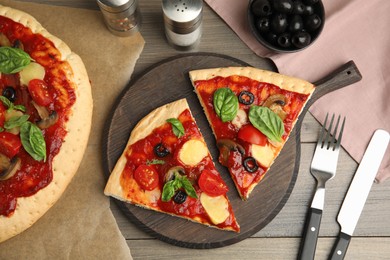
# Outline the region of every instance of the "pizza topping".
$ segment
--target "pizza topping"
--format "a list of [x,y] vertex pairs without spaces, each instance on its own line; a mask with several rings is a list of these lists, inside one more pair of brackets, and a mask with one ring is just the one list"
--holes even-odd
[[255,144],[263,146],[267,144],[267,138],[265,135],[252,125],[251,124],[247,124],[240,128],[240,129],[238,132],[237,137],[242,140],[251,144]]
[[28,86],[30,82],[30,81],[35,79],[43,81],[43,80],[45,76],[45,71],[44,67],[40,65],[41,64],[34,62],[32,62],[19,72],[20,80],[20,84]]
[[178,137],[180,138],[181,137],[185,134],[185,132],[184,128],[182,124],[178,119],[174,118],[170,118],[170,119],[165,120],[170,123],[172,126],[173,133]]
[[[58,115],[56,111],[51,111],[49,115],[44,117],[41,117],[41,120],[37,121],[37,125],[40,129],[44,129],[48,128],[53,125],[58,121]],[[47,112],[48,114],[48,111]]]
[[20,158],[15,156],[11,160],[4,155],[2,154],[0,154],[0,181],[6,180],[10,178],[15,175],[16,172],[20,169],[21,165],[21,160]]
[[230,89],[226,87],[227,88],[223,88],[217,89],[214,93],[213,102],[215,111],[222,121],[223,122],[227,122],[232,120],[235,118],[238,111],[239,105],[238,99],[235,93]]
[[18,48],[6,47],[0,47],[0,71],[1,73],[10,74],[16,73],[20,71],[25,67],[30,64],[31,60],[30,56],[25,52],[22,50]]
[[269,145],[262,146],[253,144],[251,147],[252,156],[263,166],[265,167],[269,167],[273,161],[274,159],[274,152],[271,146]]
[[142,189],[150,191],[155,189],[158,186],[159,182],[159,177],[157,172],[152,166],[146,165],[142,165],[138,166],[134,173],[134,178],[139,185]]
[[177,174],[181,175],[179,176],[185,175],[185,169],[183,167],[179,166],[173,166],[175,167],[171,167],[164,176],[164,183],[166,183],[174,179]]
[[281,138],[284,133],[284,125],[282,120],[271,110],[268,107],[252,106],[249,111],[249,119],[251,123],[271,140],[274,141],[281,141]]
[[198,180],[198,184],[201,190],[209,195],[213,197],[223,195],[227,193],[228,189],[228,188],[219,175],[214,174],[210,171],[206,169],[204,170],[203,170]]
[[223,165],[227,165],[228,160],[230,153],[230,151],[237,151],[242,154],[245,154],[245,150],[241,145],[234,141],[230,139],[221,139],[217,140],[217,147],[219,148],[220,154],[220,161]]
[[[186,165],[190,166],[194,166],[201,162],[208,154],[208,150],[205,143],[202,141],[198,139],[191,139],[183,144],[182,148],[179,151],[179,157],[180,161]],[[196,151],[196,153],[193,152]]]
[[162,143],[158,143],[154,148],[154,151],[155,155],[161,158],[165,157],[170,154],[170,152]]
[[251,92],[247,91],[241,91],[238,96],[238,98],[239,102],[245,105],[249,105],[253,103],[254,101],[254,96]]
[[186,176],[182,176],[177,172],[176,171],[174,179],[165,183],[163,187],[162,195],[161,199],[165,202],[169,201],[176,193],[176,191],[183,189],[190,197],[196,198],[198,197],[194,188],[191,183]]
[[24,123],[23,123],[20,129],[20,138],[23,146],[26,151],[37,161],[46,161],[46,145],[45,140],[41,131],[36,125],[28,121]]
[[274,94],[267,98],[263,104],[263,106],[270,108],[274,113],[275,113],[283,120],[286,118],[287,114],[283,109],[287,101],[285,96],[281,94]]
[[173,201],[178,204],[181,204],[185,202],[187,198],[187,193],[182,190],[178,190],[173,197]]
[[259,167],[255,158],[251,157],[248,157],[243,160],[243,165],[246,171],[247,171],[251,173],[253,173],[257,171]]
[[4,154],[5,155],[9,158],[13,158],[16,154],[18,154],[22,144],[18,136],[8,132],[0,132],[0,153]]
[[247,115],[246,111],[242,109],[238,109],[237,115],[236,116],[232,121],[231,123],[237,127],[239,130],[242,126],[242,125],[246,124],[248,121]]
[[228,203],[227,199],[223,196],[215,196],[217,197],[210,196],[206,193],[205,192],[200,195],[200,199],[201,203],[209,217],[211,221],[215,224],[219,224],[224,222],[229,216]]
[[6,86],[8,87],[5,87],[2,93],[2,95],[8,99],[9,101],[14,102],[16,98],[16,92],[14,88],[10,86]]
[[11,43],[6,35],[0,32],[0,46],[9,46],[7,47],[11,46]]
[[34,102],[41,106],[48,106],[53,100],[51,96],[49,95],[48,88],[47,84],[42,80],[40,79],[33,79],[29,81],[28,86],[28,90]]

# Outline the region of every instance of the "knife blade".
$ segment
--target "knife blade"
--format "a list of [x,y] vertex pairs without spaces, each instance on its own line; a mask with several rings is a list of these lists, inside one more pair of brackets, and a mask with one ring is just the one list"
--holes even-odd
[[339,236],[332,250],[330,259],[335,260],[344,259],[348,246],[355,228],[357,224],[375,177],[387,148],[390,138],[390,134],[386,131],[378,128],[373,135],[361,161],[350,185],[346,196],[343,202],[337,218],[337,220],[341,228]]

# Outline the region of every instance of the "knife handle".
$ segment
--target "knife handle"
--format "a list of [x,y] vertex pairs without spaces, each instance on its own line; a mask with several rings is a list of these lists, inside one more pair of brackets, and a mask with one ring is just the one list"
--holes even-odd
[[340,260],[344,259],[347,249],[349,245],[350,239],[351,241],[351,236],[341,232],[340,233],[334,246],[332,250],[332,252],[329,258],[331,260]]
[[304,232],[298,257],[298,259],[305,260],[313,260],[315,255],[315,251],[319,232],[320,225],[322,214],[322,210],[314,208],[310,208],[307,216],[306,221]]

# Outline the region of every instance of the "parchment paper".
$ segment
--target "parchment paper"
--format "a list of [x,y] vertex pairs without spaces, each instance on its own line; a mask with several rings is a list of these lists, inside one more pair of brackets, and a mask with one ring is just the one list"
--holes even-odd
[[22,10],[32,15],[52,34],[66,42],[74,52],[81,56],[87,69],[92,86],[94,105],[92,129],[87,149],[79,169],[66,191],[55,205],[39,220],[30,228],[18,235],[0,244],[0,259],[132,259],[128,246],[118,227],[109,207],[109,199],[102,194],[106,181],[103,173],[102,156],[102,137],[104,125],[115,99],[128,82],[134,69],[135,63],[143,49],[144,41],[140,34],[130,37],[123,38],[112,35],[105,26],[101,12],[74,8],[58,7],[5,0],[1,0],[0,4]]

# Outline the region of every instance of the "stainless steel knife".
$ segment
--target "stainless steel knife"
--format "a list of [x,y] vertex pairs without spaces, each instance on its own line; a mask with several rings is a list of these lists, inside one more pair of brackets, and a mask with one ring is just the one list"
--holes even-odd
[[387,148],[390,139],[390,135],[387,131],[379,129],[375,131],[360,163],[349,188],[338,215],[337,220],[341,227],[341,231],[333,248],[329,259],[334,260],[344,259],[351,238],[360,216],[369,193],[375,177]]

